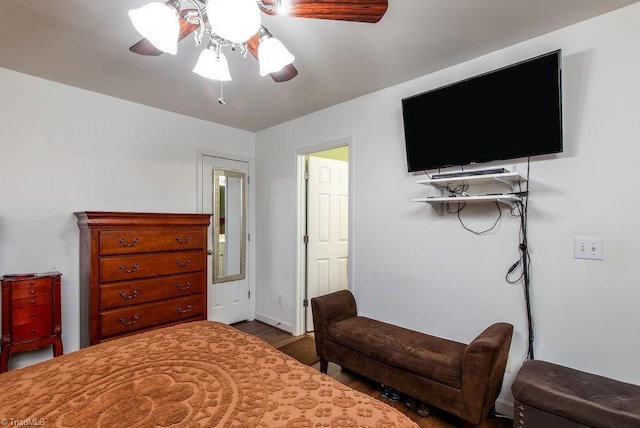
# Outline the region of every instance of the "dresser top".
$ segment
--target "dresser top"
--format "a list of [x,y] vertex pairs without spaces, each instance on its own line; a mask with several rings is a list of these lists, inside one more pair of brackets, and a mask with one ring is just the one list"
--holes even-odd
[[78,219],[78,226],[81,228],[107,226],[132,226],[141,227],[148,226],[155,227],[160,226],[164,227],[169,226],[209,226],[211,214],[189,213],[153,213],[131,212],[84,211],[73,213]]

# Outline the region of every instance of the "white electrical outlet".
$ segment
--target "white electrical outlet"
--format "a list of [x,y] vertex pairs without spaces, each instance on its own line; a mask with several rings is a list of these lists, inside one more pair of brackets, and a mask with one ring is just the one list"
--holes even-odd
[[579,259],[603,260],[603,238],[594,238],[574,237],[574,258]]

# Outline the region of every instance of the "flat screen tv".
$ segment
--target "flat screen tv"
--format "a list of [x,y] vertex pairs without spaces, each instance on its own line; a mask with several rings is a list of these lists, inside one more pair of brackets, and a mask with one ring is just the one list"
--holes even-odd
[[402,105],[406,151],[409,172],[423,171],[453,166],[460,166],[563,152],[561,70],[561,51],[557,50],[540,56],[404,99]]

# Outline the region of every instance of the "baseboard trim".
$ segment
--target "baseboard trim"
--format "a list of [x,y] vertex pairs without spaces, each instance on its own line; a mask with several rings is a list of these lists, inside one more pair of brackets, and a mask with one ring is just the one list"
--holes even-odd
[[255,319],[266,324],[268,324],[287,332],[293,334],[293,325],[289,324],[290,323],[285,323],[280,320],[264,315],[265,314],[255,313]]
[[513,419],[514,410],[514,406],[513,401],[509,401],[502,399],[498,399],[495,403],[495,410],[498,415],[511,419]]

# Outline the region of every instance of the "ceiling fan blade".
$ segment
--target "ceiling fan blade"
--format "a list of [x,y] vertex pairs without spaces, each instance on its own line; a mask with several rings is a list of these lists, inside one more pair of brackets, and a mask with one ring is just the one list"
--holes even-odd
[[[298,73],[297,69],[291,64],[288,64],[280,70],[276,72],[270,73],[270,75],[275,82],[283,82],[288,81],[294,78]],[[259,36],[257,32],[254,36],[249,39],[246,43],[247,49],[251,54],[254,58],[258,59]]]
[[292,79],[298,75],[298,71],[292,64],[288,64],[280,70],[276,72],[270,73],[270,75],[275,82],[283,82],[288,81]]
[[[143,38],[129,48],[130,51],[141,55],[158,56],[165,53],[154,46],[154,45],[145,38]],[[178,40],[179,42],[192,33],[199,27],[199,25],[190,23],[185,20],[186,15],[193,12],[198,12],[194,9],[187,9],[180,11],[180,30]]]
[[[296,17],[359,22],[370,23],[377,23],[384,15],[388,7],[388,0],[282,0],[282,6],[277,11],[264,11],[270,15],[279,15]],[[265,4],[270,2],[265,0]]]
[[154,56],[158,56],[164,53],[164,52],[158,49],[150,42],[145,38],[143,38],[129,48],[130,51],[141,55]]

